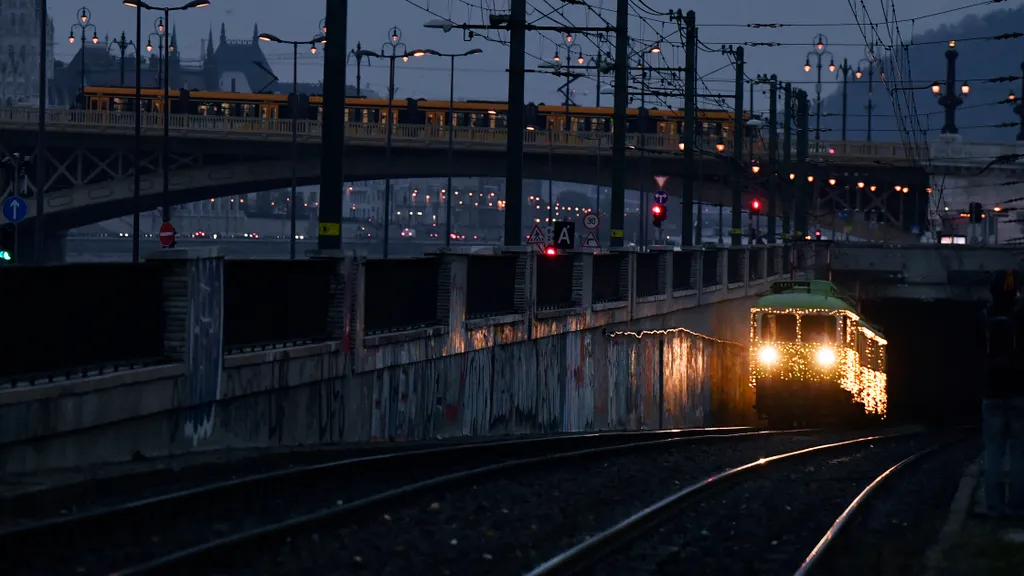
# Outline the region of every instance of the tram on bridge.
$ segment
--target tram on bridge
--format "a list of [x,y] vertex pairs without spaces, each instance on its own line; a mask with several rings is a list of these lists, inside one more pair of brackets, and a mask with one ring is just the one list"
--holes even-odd
[[[292,100],[291,95],[193,91],[182,89],[168,91],[170,113],[246,118],[287,119],[292,117]],[[610,132],[614,109],[609,107],[570,106],[566,120],[566,106],[556,106],[528,104],[525,110],[526,124],[540,130],[580,132]],[[411,99],[392,101],[392,121],[398,124],[445,127],[450,103],[446,101],[419,100]],[[627,110],[628,133],[682,134],[683,110],[631,108]],[[508,107],[506,102],[478,101],[454,102],[454,125],[460,127],[503,128]],[[129,112],[134,108],[135,88],[87,86],[83,93],[86,110]],[[386,123],[388,103],[387,99],[373,99],[362,97],[347,97],[345,107],[345,122],[371,124]],[[720,137],[726,141],[733,130],[733,114],[730,110],[698,110],[697,133]],[[321,120],[324,106],[322,95],[298,95],[299,119]],[[145,88],[141,91],[143,112],[159,112],[163,101],[163,89]]]
[[881,332],[859,316],[854,303],[842,296],[831,282],[817,280],[805,281],[788,281],[774,282],[770,294],[760,297],[750,312],[750,384],[755,388],[756,408],[760,418],[767,419],[770,426],[845,424],[868,418],[884,418],[886,411],[886,341]]

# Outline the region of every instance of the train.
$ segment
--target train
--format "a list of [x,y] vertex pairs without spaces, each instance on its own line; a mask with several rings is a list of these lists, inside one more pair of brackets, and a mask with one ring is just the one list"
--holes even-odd
[[[299,94],[295,103],[291,95],[255,93],[214,92],[175,89],[168,91],[169,112],[173,113],[247,118],[287,119],[292,117],[292,107],[296,105],[301,119],[321,121],[323,113],[323,96]],[[534,129],[577,132],[611,132],[613,109],[609,107],[570,106],[566,115],[566,107],[531,103],[524,108],[525,122]],[[410,98],[392,101],[392,121],[399,124],[418,124],[428,126],[446,126],[450,102]],[[455,127],[503,128],[508,107],[506,102],[476,101],[459,101],[452,104]],[[628,132],[668,134],[682,134],[683,110],[649,108],[628,108],[627,113]],[[129,112],[134,110],[136,93],[133,87],[86,86],[78,99],[78,107],[94,111]],[[345,101],[345,122],[374,124],[386,122],[388,100],[350,96]],[[733,113],[727,110],[703,110],[698,111],[697,134],[718,136],[727,142],[733,127]],[[163,100],[163,89],[145,88],[141,90],[141,106],[144,112],[160,112]]]
[[773,427],[849,425],[885,419],[887,406],[886,385],[886,341],[881,331],[858,315],[855,303],[842,295],[832,283],[820,280],[801,281],[788,280],[773,283],[769,293],[760,297],[750,311],[750,384],[755,390],[755,408],[759,417]]

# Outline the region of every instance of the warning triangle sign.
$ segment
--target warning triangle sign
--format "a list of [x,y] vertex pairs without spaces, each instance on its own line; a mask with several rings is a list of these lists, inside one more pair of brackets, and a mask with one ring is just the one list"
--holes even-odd
[[542,244],[546,244],[546,236],[539,226],[539,224],[535,224],[527,240],[527,245]]
[[588,232],[581,246],[582,248],[591,249],[600,249],[600,244],[593,230]]
[[655,176],[654,178],[659,188],[659,189],[663,189],[665,185],[669,178],[668,176]]

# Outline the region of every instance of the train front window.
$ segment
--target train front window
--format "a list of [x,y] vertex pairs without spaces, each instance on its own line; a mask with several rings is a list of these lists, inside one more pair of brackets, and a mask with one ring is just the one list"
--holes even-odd
[[793,314],[786,314],[766,313],[762,315],[761,324],[760,337],[762,341],[775,342],[797,342],[797,317]]
[[801,340],[806,343],[834,344],[836,341],[838,326],[836,317],[825,315],[804,315],[801,319]]

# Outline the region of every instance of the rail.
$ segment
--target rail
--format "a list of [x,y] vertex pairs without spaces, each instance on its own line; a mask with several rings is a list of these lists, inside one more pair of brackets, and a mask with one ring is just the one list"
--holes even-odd
[[[291,139],[292,121],[287,119],[222,117],[172,113],[169,117],[169,130],[176,137],[232,139],[282,142]],[[399,146],[443,147],[447,145],[449,130],[454,130],[452,139],[456,148],[505,148],[507,134],[506,128],[449,127],[397,124],[392,133],[393,142]],[[46,111],[47,128],[56,132],[128,134],[134,130],[135,114],[131,112],[55,109]],[[611,154],[613,133],[590,132],[526,131],[523,139],[528,151],[539,152],[551,149],[563,152]],[[812,151],[812,156],[838,158],[853,161],[877,161],[900,162],[919,156],[898,142],[835,142],[822,145],[821,149]],[[626,135],[633,154],[643,150],[678,153],[678,136],[674,134],[633,134]],[[384,146],[387,134],[386,124],[348,123],[346,137],[351,144]],[[0,108],[0,129],[35,129],[40,113],[34,108]],[[997,144],[962,146],[970,151],[979,146],[978,154],[946,150],[947,144],[933,143],[929,147],[942,148],[939,156],[961,159],[990,158],[999,153],[1011,153],[1017,149],[1014,144],[1002,145]],[[299,120],[296,127],[298,141],[305,143],[319,142],[323,124],[317,120]],[[141,129],[145,136],[160,136],[164,127],[160,113],[145,113],[141,119]],[[698,138],[698,148],[712,152],[718,139]],[[754,152],[759,155],[765,154],[762,143],[755,141]]]

